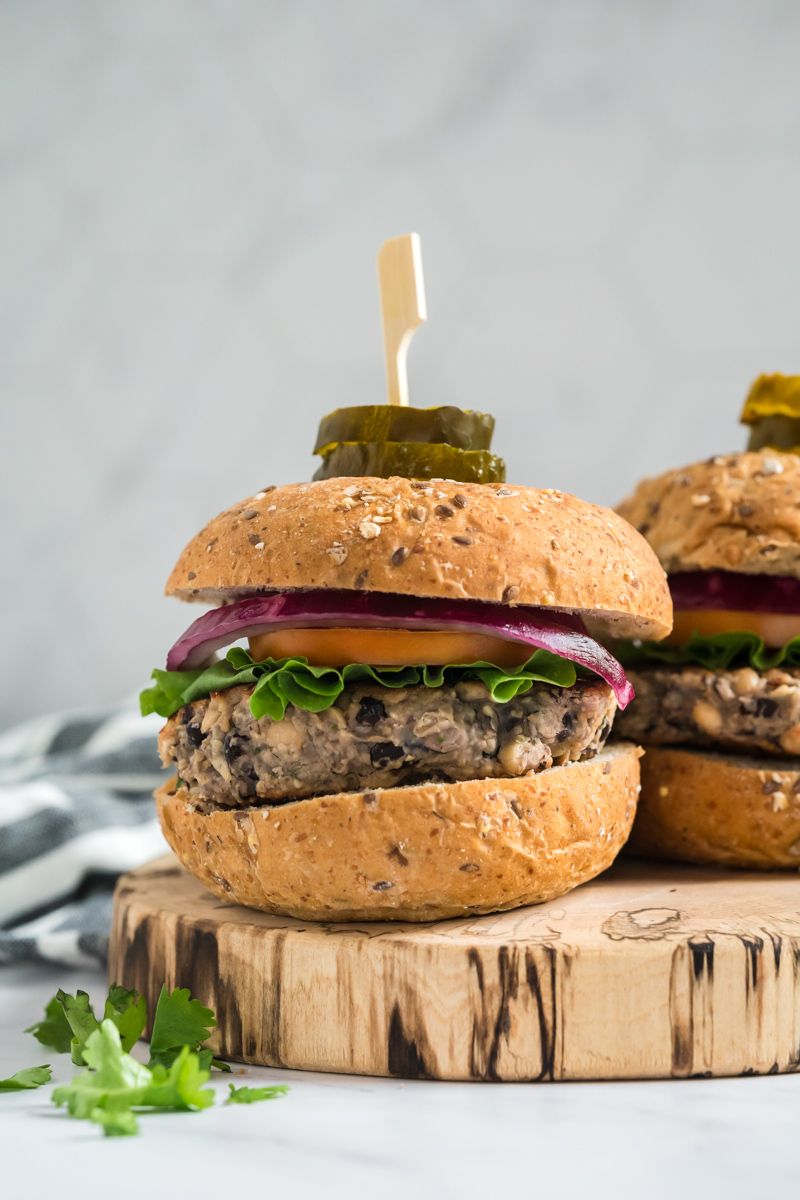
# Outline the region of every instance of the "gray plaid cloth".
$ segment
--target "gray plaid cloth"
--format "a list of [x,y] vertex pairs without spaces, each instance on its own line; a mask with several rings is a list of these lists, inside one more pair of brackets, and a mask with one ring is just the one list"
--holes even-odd
[[113,888],[116,876],[162,853],[166,847],[157,824],[151,792],[162,780],[155,742],[160,718],[142,719],[132,705],[113,711],[40,718],[0,735],[0,963],[39,960],[79,965],[106,960]]

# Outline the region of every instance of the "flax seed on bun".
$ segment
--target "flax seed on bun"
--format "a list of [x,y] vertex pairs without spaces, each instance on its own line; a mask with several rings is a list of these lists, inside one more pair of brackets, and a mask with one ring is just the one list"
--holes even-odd
[[403,478],[334,479],[265,489],[217,516],[186,546],[167,583],[166,593],[184,600],[214,603],[260,590],[351,589],[427,597],[468,599],[512,605],[540,606],[580,612],[594,633],[622,638],[661,639],[671,629],[671,608],[663,571],[643,538],[615,513],[560,492],[508,485],[413,481]]

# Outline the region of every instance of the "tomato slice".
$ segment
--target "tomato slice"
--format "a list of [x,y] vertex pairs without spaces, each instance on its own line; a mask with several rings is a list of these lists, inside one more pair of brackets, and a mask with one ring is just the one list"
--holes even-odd
[[283,630],[252,636],[249,640],[250,651],[257,660],[272,658],[305,657],[312,665],[340,667],[349,663],[360,663],[375,666],[439,665],[485,661],[501,667],[520,665],[530,657],[533,649],[522,644],[487,635],[456,631],[351,628],[310,628],[306,629]]
[[672,633],[664,642],[671,645],[683,645],[693,633],[708,636],[731,632],[751,632],[762,638],[767,647],[780,648],[789,640],[800,635],[800,615],[739,611],[715,610],[684,610],[675,612]]

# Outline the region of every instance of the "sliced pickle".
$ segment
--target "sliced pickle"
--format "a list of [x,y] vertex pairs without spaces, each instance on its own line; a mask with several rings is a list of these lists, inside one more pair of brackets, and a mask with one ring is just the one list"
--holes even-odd
[[751,424],[747,450],[757,450],[763,448],[771,448],[787,452],[800,453],[800,417],[791,417],[780,415],[774,415],[759,419]]
[[503,460],[485,450],[467,450],[443,444],[430,445],[402,442],[347,442],[337,444],[324,455],[322,463],[312,478],[319,480],[337,477],[357,477],[372,476],[385,478],[393,476],[424,480],[438,478],[464,482],[488,483],[505,481],[505,464]]
[[746,399],[740,419],[743,424],[753,425],[766,418],[781,417],[792,419],[800,419],[800,376],[787,376],[780,374],[758,376],[753,384]]
[[321,420],[314,450],[314,454],[327,454],[336,443],[376,443],[381,442],[402,443],[447,444],[468,451],[489,450],[495,422],[491,415],[448,406],[424,409],[395,405],[373,405],[342,408],[328,414]]

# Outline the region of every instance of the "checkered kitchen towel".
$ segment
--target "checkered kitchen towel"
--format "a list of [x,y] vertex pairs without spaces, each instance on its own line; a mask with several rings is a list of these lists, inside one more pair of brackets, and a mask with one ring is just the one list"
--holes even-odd
[[140,864],[166,850],[155,816],[151,792],[162,780],[154,737],[161,723],[157,716],[144,721],[132,705],[110,712],[41,718],[0,735],[0,963],[37,959],[79,965],[106,958],[113,887],[117,874]]

